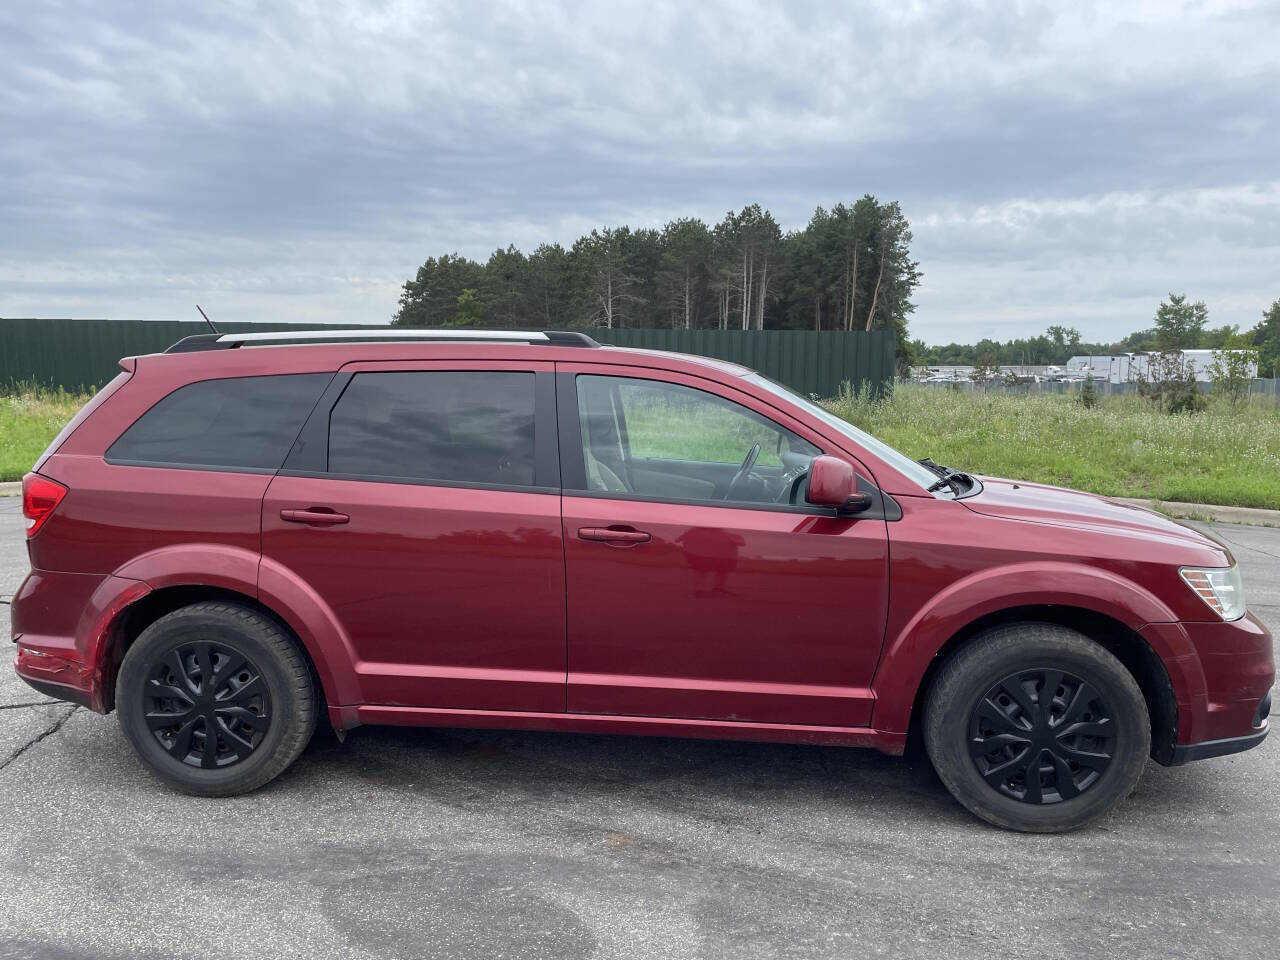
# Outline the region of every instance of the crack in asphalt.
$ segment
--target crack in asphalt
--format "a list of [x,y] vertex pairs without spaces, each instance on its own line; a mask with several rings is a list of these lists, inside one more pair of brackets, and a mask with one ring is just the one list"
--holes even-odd
[[1236,548],[1261,554],[1276,559],[1280,559],[1280,554],[1270,552],[1264,549],[1234,540],[1224,535],[1218,534],[1227,542]]
[[1212,524],[1204,524],[1217,536],[1229,544],[1239,549],[1253,552],[1276,559],[1280,559],[1280,554],[1274,553],[1262,548],[1233,539],[1227,532]]
[[70,709],[60,716],[52,725],[48,727],[31,740],[21,746],[8,757],[0,763],[0,770],[4,769],[15,761],[22,755],[41,741],[56,733],[79,708],[79,705],[71,705]]
[[27,708],[42,706],[54,705],[64,701],[54,699],[47,700],[9,704],[0,704],[0,710]]

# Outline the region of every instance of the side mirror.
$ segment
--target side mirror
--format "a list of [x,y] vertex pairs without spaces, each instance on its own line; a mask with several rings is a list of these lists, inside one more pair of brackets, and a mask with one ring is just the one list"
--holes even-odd
[[823,455],[815,458],[810,465],[808,494],[806,498],[809,503],[816,505],[834,507],[842,514],[854,514],[867,510],[872,506],[873,500],[870,495],[856,491],[856,480],[852,466],[843,460],[831,456]]

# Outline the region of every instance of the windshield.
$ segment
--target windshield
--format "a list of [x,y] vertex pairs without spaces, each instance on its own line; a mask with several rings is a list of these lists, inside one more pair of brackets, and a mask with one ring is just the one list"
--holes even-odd
[[[938,481],[939,475],[923,465],[827,410],[785,387],[757,373],[752,373],[744,379],[804,409],[891,466],[926,490]],[[944,495],[952,492],[945,489],[934,493]]]

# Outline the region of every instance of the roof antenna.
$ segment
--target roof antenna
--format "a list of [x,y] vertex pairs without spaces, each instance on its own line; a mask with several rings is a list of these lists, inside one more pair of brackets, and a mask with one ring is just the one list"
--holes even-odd
[[197,303],[196,308],[202,317],[214,333],[220,335],[220,332],[200,306]]

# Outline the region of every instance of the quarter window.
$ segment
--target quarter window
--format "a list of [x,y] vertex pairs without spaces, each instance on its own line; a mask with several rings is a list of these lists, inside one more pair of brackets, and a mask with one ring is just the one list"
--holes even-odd
[[332,374],[320,373],[206,380],[188,384],[167,395],[132,424],[109,448],[105,457],[110,463],[215,467],[259,471],[279,469],[306,418]]
[[522,372],[435,371],[357,373],[341,396],[330,417],[328,470],[336,474],[428,481],[527,486],[534,482],[534,374]]

